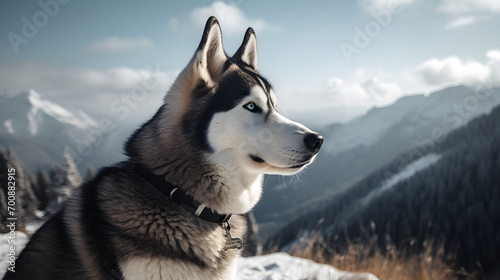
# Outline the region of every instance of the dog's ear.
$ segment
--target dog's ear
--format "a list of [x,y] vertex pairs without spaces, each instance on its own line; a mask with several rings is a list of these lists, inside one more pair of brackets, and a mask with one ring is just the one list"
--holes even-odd
[[222,35],[218,20],[212,16],[207,20],[201,41],[196,52],[193,63],[194,71],[199,73],[200,77],[207,82],[216,81],[219,79],[223,71],[224,65],[227,61],[227,57],[223,49],[222,42]]
[[244,39],[242,43],[238,50],[233,57],[234,60],[241,62],[249,66],[257,72],[257,51],[256,36],[254,31],[252,28],[248,28],[245,34]]

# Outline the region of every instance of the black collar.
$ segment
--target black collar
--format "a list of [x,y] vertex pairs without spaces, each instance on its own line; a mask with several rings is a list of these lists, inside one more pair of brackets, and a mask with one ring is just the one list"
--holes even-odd
[[183,208],[197,217],[207,221],[221,224],[228,221],[231,215],[219,214],[197,201],[192,197],[188,195],[176,186],[165,180],[164,176],[154,174],[143,165],[136,163],[133,169],[134,173],[142,178],[158,190],[164,194]]

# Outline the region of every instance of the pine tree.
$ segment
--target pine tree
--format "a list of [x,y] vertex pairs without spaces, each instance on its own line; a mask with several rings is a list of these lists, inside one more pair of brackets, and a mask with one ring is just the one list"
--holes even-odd
[[63,178],[62,180],[63,174],[63,173],[61,169],[58,165],[54,164],[51,166],[50,173],[50,178],[49,179],[51,183],[49,186],[46,191],[49,203],[48,204],[48,208],[47,206],[46,210],[48,213],[52,213],[56,211],[58,207],[57,206],[57,199],[59,195],[59,188],[62,184]]
[[72,190],[77,187],[82,183],[82,178],[71,155],[68,151],[65,151],[64,156],[63,170],[64,170],[66,177],[65,175],[65,180],[64,184],[65,190],[68,195],[71,194]]
[[64,157],[64,162],[62,168],[56,167],[58,166],[53,166],[51,170],[51,176],[52,186],[49,190],[48,193],[50,200],[47,210],[48,214],[52,214],[58,211],[66,199],[70,197],[72,191],[82,183],[82,179],[80,174],[69,152],[65,150]]
[[23,171],[23,184],[19,186],[18,190],[18,194],[21,198],[20,209],[21,207],[23,211],[23,215],[21,218],[23,223],[27,223],[37,218],[36,214],[39,204],[40,204],[33,188],[32,182],[34,181],[34,177],[32,173],[28,171]]
[[38,210],[43,211],[47,208],[50,201],[48,191],[50,187],[51,183],[49,178],[45,172],[41,170],[40,169],[37,173],[36,178],[36,182],[35,195],[37,196],[39,203]]
[[29,177],[29,173],[25,173],[19,163],[13,151],[9,149],[7,153],[7,169],[14,169],[15,171],[16,196],[16,218],[18,216],[19,226],[24,227],[24,224],[34,219],[35,217],[35,211],[38,205],[38,202],[34,194],[32,189],[31,184]]
[[[7,225],[6,220],[7,222],[6,217],[7,219],[6,213],[8,213],[7,203],[7,199],[3,191],[1,189],[0,192],[0,223],[1,221],[0,228],[0,234],[8,232],[8,228],[5,226]],[[3,176],[3,173],[0,172],[0,176],[4,177]]]

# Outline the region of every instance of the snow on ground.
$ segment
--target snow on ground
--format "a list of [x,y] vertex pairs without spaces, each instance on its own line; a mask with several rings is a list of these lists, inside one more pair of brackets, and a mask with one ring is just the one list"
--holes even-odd
[[267,255],[244,258],[239,259],[237,276],[237,280],[310,280],[314,279],[329,280],[378,280],[375,276],[369,273],[354,273],[342,271],[328,265],[319,264],[309,260],[291,256],[286,253],[281,252]]
[[[27,233],[31,236],[44,224],[46,220],[39,218],[29,222],[25,225],[25,229]],[[44,215],[40,216],[38,214],[38,212],[37,215],[38,217],[42,217]]]
[[[275,253],[273,254],[244,258],[240,258],[238,264],[237,280],[307,280],[311,279],[334,280],[377,280],[377,278],[371,274],[367,273],[352,273],[338,270],[328,265],[319,264],[309,260],[291,256],[286,253]],[[0,235],[0,278],[2,278],[8,267],[9,242],[9,237],[10,233]],[[28,236],[24,233],[16,231],[16,256],[18,256],[28,241]]]

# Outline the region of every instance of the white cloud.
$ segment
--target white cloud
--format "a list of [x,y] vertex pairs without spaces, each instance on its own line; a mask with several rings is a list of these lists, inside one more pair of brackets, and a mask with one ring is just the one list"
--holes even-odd
[[295,108],[312,109],[320,104],[323,106],[357,106],[367,108],[374,106],[382,106],[390,104],[401,96],[401,90],[398,84],[392,81],[391,76],[380,71],[370,71],[363,69],[358,69],[354,75],[346,79],[338,77],[331,77],[327,79],[323,88],[311,90],[299,90],[295,93],[283,97],[287,99],[287,104],[296,104]]
[[361,115],[371,108],[375,106],[379,107],[391,104],[403,95],[398,83],[394,82],[392,75],[378,70],[372,70],[358,69],[355,74],[345,78],[337,77],[331,77],[326,79],[324,85],[320,87],[299,89],[286,93],[278,91],[277,95],[279,102],[278,109],[287,116],[301,121],[309,125],[317,126],[337,122],[346,122],[357,116]]
[[113,36],[91,43],[87,45],[87,50],[96,53],[108,53],[128,51],[139,50],[146,50],[154,48],[154,44],[152,40],[146,37],[130,38],[122,38],[115,36]]
[[464,16],[452,20],[447,23],[445,27],[445,29],[449,29],[458,28],[475,23],[477,20],[477,18],[473,16]]
[[458,28],[472,24],[478,21],[478,19],[482,19],[487,18],[488,15],[496,14],[500,13],[500,1],[496,0],[442,0],[440,5],[438,7],[438,11],[449,15],[450,18],[448,22],[445,26],[445,29],[451,29]]
[[500,13],[500,1],[496,0],[442,0],[442,4],[437,8],[442,12],[450,14],[461,15],[481,12],[492,13]]
[[371,14],[381,12],[379,11],[386,10],[391,10],[395,9],[397,10],[409,5],[410,5],[416,1],[414,0],[359,0],[358,3],[366,12]]
[[491,50],[486,53],[487,61],[485,64],[474,60],[464,60],[457,56],[453,56],[442,59],[434,58],[424,62],[414,70],[414,73],[425,83],[432,86],[442,86],[452,84],[475,84],[479,82],[483,82],[500,83],[500,50]]
[[394,101],[401,96],[401,90],[398,84],[389,82],[383,82],[378,76],[368,78],[361,82],[361,86],[362,86],[366,94],[371,101],[375,105],[386,105]]
[[489,79],[498,83],[500,83],[500,50],[491,50],[486,53],[486,57],[488,58],[488,66],[490,70],[490,75]]
[[341,78],[333,77],[332,77],[327,79],[327,86],[331,89],[336,89],[341,87],[344,83],[344,82]]
[[154,66],[143,69],[135,69],[123,67],[104,70],[59,67],[30,63],[28,64],[1,64],[0,69],[0,83],[2,87],[2,92],[9,92],[14,94],[32,89],[57,102],[61,102],[65,104],[73,104],[93,113],[104,114],[109,113],[110,106],[113,101],[124,96],[130,96],[135,90],[143,92],[145,97],[144,103],[160,101],[178,74],[178,71],[170,72],[161,71],[160,66]]
[[246,16],[240,8],[235,5],[231,5],[221,1],[215,1],[210,6],[200,7],[196,7],[191,13],[189,17],[190,21],[197,27],[203,27],[207,19],[211,16],[217,17],[224,29],[223,31],[229,34],[238,34],[250,27],[254,28],[257,31],[261,31],[270,27],[263,19],[251,19]]
[[500,64],[500,50],[489,50],[491,51],[487,51],[486,56],[489,60],[496,62]]

